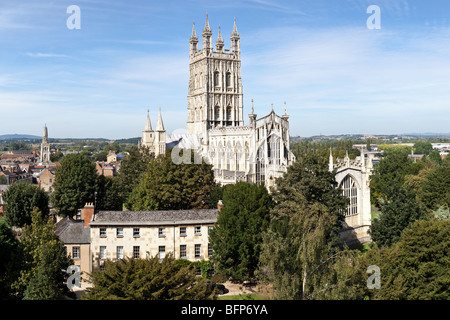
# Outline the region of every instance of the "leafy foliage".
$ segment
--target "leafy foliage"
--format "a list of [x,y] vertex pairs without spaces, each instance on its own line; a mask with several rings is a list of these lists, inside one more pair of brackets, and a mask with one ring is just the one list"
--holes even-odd
[[440,166],[438,166],[432,170],[429,171],[420,188],[418,197],[419,197],[421,201],[428,209],[433,210],[443,205],[450,206],[450,161]]
[[95,164],[86,157],[81,154],[71,154],[64,157],[61,161],[61,165],[56,167],[55,174],[55,180],[53,184],[54,192],[51,197],[52,202],[57,212],[57,214],[63,217],[75,215],[78,209],[83,207],[86,202],[94,202],[95,198],[97,175]]
[[270,196],[266,188],[262,185],[251,184],[246,182],[238,182],[235,184],[226,185],[223,189],[223,200],[224,206],[219,213],[217,221],[213,229],[210,233],[210,240],[213,250],[212,260],[216,263],[218,271],[239,280],[246,280],[253,277],[254,273],[258,266],[262,240],[262,234],[267,228],[269,224],[269,211],[273,204]]
[[264,233],[260,273],[265,278],[274,281],[274,288],[279,299],[313,299],[315,291],[322,283],[330,268],[330,264],[338,257],[338,250],[335,245],[338,239],[338,231],[344,218],[344,211],[348,204],[348,199],[343,196],[337,186],[333,173],[328,171],[326,167],[317,156],[306,156],[299,159],[289,168],[284,176],[276,180],[277,188],[272,195],[276,204],[271,213],[271,222],[268,231]]
[[5,218],[0,218],[0,299],[5,299],[12,298],[14,292],[10,289],[12,284],[18,276],[18,271],[20,267],[21,257],[21,249],[11,229],[7,224]]
[[420,204],[416,202],[414,193],[408,190],[402,188],[398,190],[396,195],[393,200],[387,201],[381,204],[381,213],[378,219],[373,220],[370,231],[373,240],[380,246],[389,246],[396,242],[400,239],[403,230],[416,220],[428,218],[426,212],[422,209]]
[[87,289],[87,293],[82,299],[91,300],[200,300],[211,299],[215,298],[215,294],[206,288],[206,279],[195,276],[195,270],[191,265],[187,266],[180,265],[171,255],[167,255],[161,262],[157,256],[146,259],[136,259],[126,258],[115,262],[106,261],[104,270],[98,270],[93,272],[91,276],[93,287]]
[[49,197],[45,191],[29,183],[20,181],[10,185],[6,192],[4,193],[3,198],[6,204],[5,207],[5,212],[6,222],[11,226],[21,227],[31,223],[31,213],[34,207],[37,207],[44,216],[49,215],[49,209],[48,205],[49,201]]
[[191,164],[184,163],[176,164],[172,161],[171,152],[172,149],[168,149],[165,155],[161,155],[157,158],[150,162],[138,185],[133,190],[127,202],[127,207],[133,210],[168,210],[209,208],[207,198],[211,191],[215,187],[214,174],[211,166],[203,160],[201,164],[194,163],[194,155],[191,153]]
[[430,142],[426,141],[418,141],[414,144],[413,148],[415,153],[417,154],[421,154],[428,155],[433,149],[432,145]]
[[405,181],[405,177],[410,174],[416,174],[423,168],[423,164],[417,163],[413,163],[408,157],[408,153],[394,153],[383,158],[375,167],[371,179],[370,186],[373,200],[377,203],[378,198],[389,200],[394,197],[398,189],[402,187]]
[[441,299],[446,300],[450,299],[450,258],[450,220],[429,219],[431,220],[418,220],[405,229],[399,241],[393,247],[380,249],[376,247],[370,250],[362,259],[362,265],[378,265],[381,273],[381,290],[367,290],[366,294],[372,299],[392,300],[418,300]]
[[23,259],[21,265],[20,275],[12,287],[18,292],[18,296],[27,299],[58,299],[70,293],[64,283],[68,276],[64,271],[69,266],[73,264],[72,260],[68,258],[64,250],[64,245],[54,233],[54,224],[52,220],[41,216],[43,215],[35,208],[32,213],[32,221],[31,225],[26,225],[23,229],[23,234],[20,243],[23,254]]
[[154,154],[150,152],[148,148],[142,147],[141,148],[133,147],[130,151],[128,155],[123,158],[121,162],[120,169],[116,177],[113,178],[113,186],[115,198],[129,209],[131,209],[132,204],[128,200],[132,191],[139,183],[149,164],[154,158]]

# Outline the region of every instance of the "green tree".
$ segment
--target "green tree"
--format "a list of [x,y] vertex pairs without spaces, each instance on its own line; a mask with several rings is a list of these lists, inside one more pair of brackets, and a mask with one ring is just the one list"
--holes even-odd
[[129,209],[131,209],[131,204],[127,201],[132,191],[139,183],[143,174],[144,174],[148,165],[154,158],[154,154],[149,152],[149,149],[144,147],[139,148],[137,147],[133,147],[128,154],[122,159],[120,169],[117,175],[113,179],[115,180],[114,185],[117,185],[118,192],[116,198],[124,204]]
[[36,269],[36,273],[32,275],[24,293],[24,300],[58,300],[63,299],[67,296],[75,297],[72,293],[69,293],[66,283],[68,276],[64,271],[69,265],[71,263],[65,252],[63,242],[55,240],[49,245],[43,246],[39,254],[39,262]]
[[261,261],[260,276],[273,281],[277,298],[286,299],[312,299],[318,288],[320,288],[333,262],[339,255],[336,245],[339,236],[338,232],[344,219],[344,212],[349,202],[336,187],[338,187],[333,175],[317,156],[305,156],[297,160],[287,171],[283,177],[276,180],[277,190],[273,190],[273,197],[276,204],[271,213],[270,227],[263,235],[263,248],[260,261]]
[[443,205],[450,207],[450,163],[448,162],[440,166],[437,166],[433,169],[428,172],[424,180],[418,193],[418,197],[423,204],[430,210],[434,210]]
[[11,290],[11,286],[18,276],[18,270],[20,269],[21,261],[21,252],[18,240],[17,241],[11,229],[7,224],[5,218],[0,217],[0,299],[12,299],[14,291]]
[[107,161],[108,152],[106,151],[101,151],[101,152],[94,154],[93,158],[94,158],[95,161]]
[[212,170],[212,165],[207,164],[204,160],[199,164],[194,163],[194,154],[190,155],[191,163],[184,163],[176,164],[172,159],[171,153],[172,149],[168,149],[165,155],[161,155],[157,158],[150,162],[138,185],[133,190],[127,202],[127,207],[133,210],[172,210],[209,208],[207,198],[211,191],[216,185],[214,179],[214,174]]
[[63,158],[64,154],[60,151],[59,151],[51,155],[50,156],[50,160],[51,162],[55,162],[59,161]]
[[55,180],[53,184],[54,191],[51,197],[51,201],[56,209],[57,214],[62,217],[75,215],[78,209],[83,207],[86,202],[94,202],[96,188],[97,174],[95,164],[85,156],[81,154],[71,154],[64,157],[61,161],[61,165],[56,167],[55,174]]
[[207,197],[207,201],[209,205],[210,208],[216,208],[219,200],[223,200],[223,196],[224,188],[226,186],[216,185],[211,191]]
[[424,141],[419,141],[415,143],[413,147],[415,153],[417,154],[421,154],[428,155],[433,149],[432,145],[430,142]]
[[104,270],[99,270],[92,272],[90,281],[93,285],[82,298],[88,300],[196,300],[215,299],[215,293],[207,289],[206,279],[195,276],[195,268],[191,265],[184,266],[178,262],[171,255],[167,255],[161,262],[157,256],[145,259],[138,259],[126,258],[114,262],[110,261],[106,261]]
[[49,299],[60,298],[70,293],[64,282],[68,276],[65,271],[74,262],[65,253],[63,244],[54,232],[55,225],[51,219],[42,216],[38,209],[35,208],[32,213],[32,221],[30,225],[26,225],[23,229],[23,233],[20,244],[23,254],[22,266],[20,271],[20,275],[12,287],[17,292],[19,297],[23,297],[27,299]]
[[106,177],[102,175],[97,176],[96,191],[97,192],[95,201],[95,205],[96,209],[101,210],[123,210],[123,202],[121,196],[121,191],[119,183],[119,180],[114,177]]
[[394,243],[400,240],[403,230],[416,220],[428,218],[426,213],[415,199],[414,193],[404,188],[400,188],[393,197],[392,200],[386,201],[381,204],[381,213],[378,219],[373,220],[370,230],[371,238],[380,246],[390,246]]
[[11,226],[22,227],[26,224],[31,224],[31,213],[34,207],[37,207],[44,216],[49,215],[49,197],[45,191],[29,183],[21,181],[22,182],[17,182],[9,186],[9,187],[3,195],[3,199],[5,202],[5,212],[6,222]]
[[391,199],[393,195],[395,195],[397,190],[402,187],[405,181],[405,176],[409,174],[417,174],[424,164],[414,163],[408,158],[408,154],[400,152],[401,153],[394,153],[383,158],[375,167],[371,177],[370,186],[372,195],[372,199],[375,204],[379,204],[379,199]]
[[372,299],[389,300],[432,300],[439,299],[446,300],[450,299],[450,260],[450,220],[446,219],[441,220],[435,219],[428,220],[418,220],[405,229],[399,241],[390,248],[372,249],[362,258],[362,265],[376,265],[380,268],[381,290],[366,290],[366,294]]
[[429,159],[439,165],[441,165],[443,163],[442,159],[438,150],[434,150],[429,153]]
[[266,188],[262,185],[251,184],[246,182],[238,182],[235,184],[226,185],[223,189],[223,200],[224,206],[219,213],[217,221],[209,236],[213,251],[212,259],[217,266],[218,272],[223,273],[238,280],[246,280],[254,277],[254,273],[258,266],[262,241],[262,234],[267,228],[269,224],[269,211],[273,205],[271,198]]
[[395,154],[400,154],[398,153],[404,154],[406,155],[411,154],[412,148],[411,146],[394,144],[380,144],[378,148],[378,149],[383,151],[383,156],[386,157]]

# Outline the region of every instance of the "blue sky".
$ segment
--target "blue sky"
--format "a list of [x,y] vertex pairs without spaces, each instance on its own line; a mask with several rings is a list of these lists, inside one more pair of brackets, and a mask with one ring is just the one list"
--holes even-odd
[[[361,133],[368,134],[389,134],[413,132],[449,132],[450,86],[450,1],[388,0],[379,1],[353,0],[279,0],[230,0],[226,1],[188,0],[173,1],[115,0],[79,0],[31,1],[2,0],[0,4],[0,134],[21,133],[40,135],[46,122],[50,137],[99,137],[115,139],[141,136],[148,107],[154,126],[160,105],[167,132],[181,131],[186,128],[187,108],[189,38],[194,20],[200,38],[207,12],[215,43],[219,24],[227,49],[235,16],[241,39],[242,78],[244,89],[244,115],[249,114],[253,98],[258,117],[269,113],[272,102],[277,113],[283,113],[286,100],[292,136],[302,136]],[[71,4],[80,7],[81,30],[70,30],[65,23],[70,16],[66,11]],[[381,29],[368,29],[366,23],[371,14],[365,12],[370,5],[380,6]]]

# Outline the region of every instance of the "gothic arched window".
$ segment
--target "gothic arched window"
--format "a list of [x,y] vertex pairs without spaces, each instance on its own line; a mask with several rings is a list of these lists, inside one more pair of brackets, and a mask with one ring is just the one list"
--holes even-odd
[[217,106],[215,108],[215,119],[216,121],[220,120],[220,108],[221,107]]
[[227,107],[226,116],[226,120],[228,121],[232,121],[232,107],[230,106]]
[[214,87],[218,87],[219,85],[219,73],[217,70],[214,74]]
[[349,206],[347,208],[346,216],[350,216],[358,214],[357,209],[357,187],[355,182],[353,178],[349,175],[347,175],[344,179],[341,184],[343,191],[343,195],[349,198],[350,202]]
[[227,72],[226,75],[226,87],[230,87],[231,85],[231,76],[230,72]]

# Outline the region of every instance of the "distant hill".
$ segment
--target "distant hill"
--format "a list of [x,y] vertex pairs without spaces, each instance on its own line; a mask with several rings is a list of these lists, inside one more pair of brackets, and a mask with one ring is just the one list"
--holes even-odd
[[0,135],[0,140],[15,140],[30,139],[34,140],[35,139],[42,139],[42,136],[29,135],[25,134],[3,134],[5,135]]
[[134,137],[136,138],[121,139],[115,140],[116,143],[121,144],[138,144],[141,139],[140,137]]

